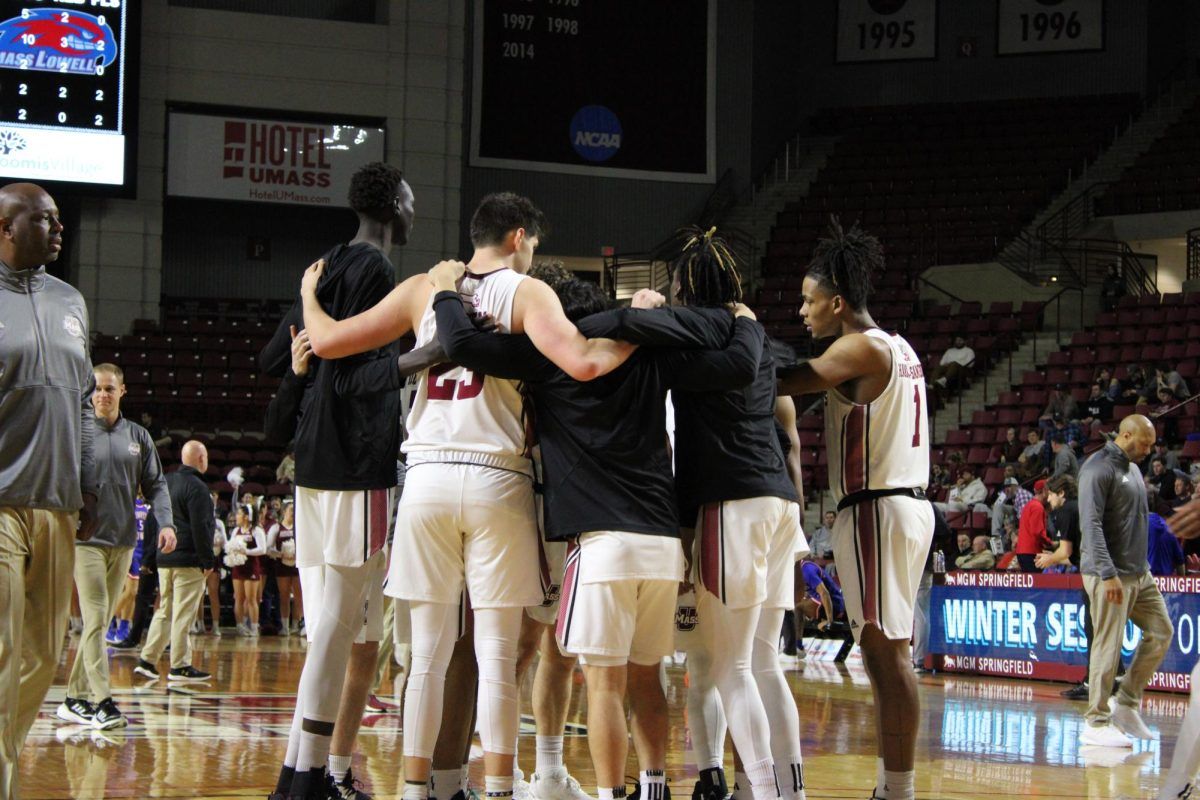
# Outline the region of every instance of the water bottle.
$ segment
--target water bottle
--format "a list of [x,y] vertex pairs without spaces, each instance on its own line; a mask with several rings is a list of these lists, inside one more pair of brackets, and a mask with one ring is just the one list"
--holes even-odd
[[944,552],[940,550],[935,551],[933,558],[933,572],[937,574],[945,573],[946,569],[945,556]]

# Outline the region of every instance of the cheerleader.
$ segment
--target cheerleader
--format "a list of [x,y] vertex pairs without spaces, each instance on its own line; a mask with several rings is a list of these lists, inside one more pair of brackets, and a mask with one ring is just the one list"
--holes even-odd
[[289,501],[282,506],[282,521],[271,526],[266,539],[266,555],[271,558],[279,596],[281,623],[281,635],[286,636],[299,632],[302,609],[302,590],[298,571],[295,562],[294,505]]
[[[231,564],[235,599],[235,614],[239,634],[245,636],[259,636],[259,606],[262,596],[264,570],[261,559],[266,554],[266,538],[262,528],[253,524],[254,511],[251,505],[238,505],[235,528],[228,537],[227,556],[234,540],[239,540],[244,550],[244,562]],[[249,618],[248,627],[243,621]]]
[[[220,583],[222,575],[220,569],[214,569],[206,576],[206,593],[208,598],[211,618],[211,632],[213,636],[220,637]],[[213,547],[214,563],[221,563],[222,557],[226,542],[226,524],[221,518],[219,510],[220,506],[218,492],[214,490],[211,493],[214,509],[214,528]],[[204,605],[203,600],[199,605],[197,611],[197,619],[194,632],[200,634],[205,633],[204,620]]]

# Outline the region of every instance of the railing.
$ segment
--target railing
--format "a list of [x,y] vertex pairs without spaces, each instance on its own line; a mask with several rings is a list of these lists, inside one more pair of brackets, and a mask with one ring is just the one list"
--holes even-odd
[[1049,239],[1064,241],[1072,238],[1086,227],[1095,217],[1095,204],[1098,197],[1105,193],[1112,184],[1109,182],[1096,182],[1068,202],[1065,206],[1045,221],[1037,230],[1036,235],[1039,240]]
[[1110,267],[1115,265],[1121,274],[1127,293],[1136,296],[1157,293],[1157,257],[1152,254],[1134,252],[1124,241],[1095,239],[1074,239],[1060,244],[1046,243],[1049,252],[1056,252],[1068,263],[1072,264],[1075,272],[1083,280],[1082,287],[1092,282],[1101,283],[1107,275]]
[[1187,233],[1187,280],[1193,280],[1200,279],[1200,227],[1191,229]]
[[757,194],[767,190],[778,183],[785,183],[789,181],[793,170],[797,169],[802,162],[805,151],[802,143],[804,138],[799,133],[790,139],[786,140],[764,172],[757,178],[751,182],[750,191],[750,197],[751,203]]

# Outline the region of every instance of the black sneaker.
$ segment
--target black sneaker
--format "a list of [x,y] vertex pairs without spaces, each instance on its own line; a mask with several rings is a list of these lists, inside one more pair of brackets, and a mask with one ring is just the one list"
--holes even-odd
[[56,711],[56,716],[63,721],[86,725],[91,725],[97,709],[88,700],[66,697]]
[[340,800],[372,800],[372,796],[361,789],[362,784],[353,778],[352,770],[348,770],[345,776],[341,782],[336,782],[331,774],[328,777],[329,785],[336,794],[332,796]]
[[1090,690],[1087,683],[1084,682],[1059,693],[1061,696],[1067,699],[1074,700],[1088,700]]
[[140,640],[135,640],[131,638],[126,638],[116,642],[108,644],[110,648],[117,651],[125,651],[138,649],[140,646]]
[[108,730],[127,726],[127,720],[116,707],[111,697],[100,702],[97,706],[92,723],[94,727],[100,730]]
[[134,670],[135,673],[154,680],[159,679],[160,675],[154,664],[143,659],[139,659],[138,663]]
[[206,672],[200,671],[189,665],[184,667],[176,668],[172,668],[168,674],[168,681],[177,682],[203,682],[211,679],[211,674]]

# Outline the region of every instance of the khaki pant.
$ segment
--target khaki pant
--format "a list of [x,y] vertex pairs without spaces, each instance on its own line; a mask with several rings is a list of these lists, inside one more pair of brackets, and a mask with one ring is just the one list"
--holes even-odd
[[1107,599],[1103,581],[1097,576],[1083,575],[1084,586],[1090,598],[1093,632],[1089,650],[1089,707],[1085,716],[1089,725],[1096,726],[1109,724],[1111,713],[1107,704],[1115,676],[1127,621],[1131,621],[1142,630],[1142,639],[1122,680],[1114,701],[1135,709],[1139,707],[1144,690],[1168,650],[1173,632],[1164,601],[1150,572],[1137,575],[1119,576],[1124,590],[1123,602],[1115,605]]
[[63,644],[70,604],[77,513],[24,508],[0,507],[0,800],[18,799],[18,755],[55,675]]
[[146,644],[141,652],[141,658],[153,664],[157,662],[169,642],[171,649],[171,669],[191,666],[191,644],[189,634],[199,604],[203,598],[205,583],[204,571],[199,568],[159,568],[160,605],[152,620]]
[[74,575],[83,621],[81,638],[67,685],[67,697],[87,699],[96,704],[110,697],[109,666],[104,637],[131,563],[133,548],[80,545],[76,549]]

